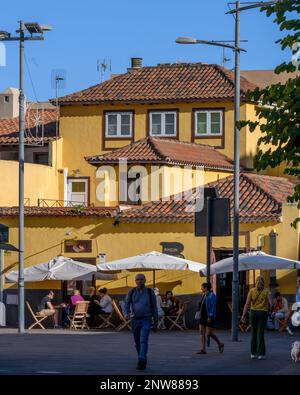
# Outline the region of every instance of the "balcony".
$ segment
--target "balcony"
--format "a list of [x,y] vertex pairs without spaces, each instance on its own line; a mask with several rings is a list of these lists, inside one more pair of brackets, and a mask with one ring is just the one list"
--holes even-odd
[[77,206],[84,207],[94,207],[94,204],[89,204],[84,202],[78,201],[61,200],[53,199],[38,199],[38,207],[45,207],[49,208],[50,207],[79,207]]

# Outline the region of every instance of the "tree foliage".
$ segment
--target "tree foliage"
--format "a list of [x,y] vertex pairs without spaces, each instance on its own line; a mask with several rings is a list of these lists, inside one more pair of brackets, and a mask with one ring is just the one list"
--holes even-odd
[[[256,113],[258,120],[257,122],[245,121],[240,122],[238,126],[240,128],[248,125],[251,133],[259,126],[262,134],[258,142],[258,151],[254,159],[254,166],[258,171],[266,169],[269,166],[273,168],[283,163],[285,164],[285,174],[296,177],[300,180],[300,77],[296,75],[296,78],[289,78],[286,83],[278,83],[262,89],[257,89],[248,95],[250,100],[261,103],[257,106]],[[289,48],[295,57],[299,46],[300,48],[300,0],[282,0],[274,5],[262,8],[261,11],[266,13],[268,17],[275,16],[274,23],[279,24],[280,30],[288,34],[275,42],[280,44],[282,50]],[[297,63],[291,56],[291,61],[282,63],[276,67],[275,71],[276,75],[284,72],[291,73],[298,69]],[[296,186],[293,195],[288,198],[288,202],[296,202],[300,210],[300,182]],[[296,218],[293,224],[295,227],[300,218]],[[266,151],[266,146],[269,147]]]

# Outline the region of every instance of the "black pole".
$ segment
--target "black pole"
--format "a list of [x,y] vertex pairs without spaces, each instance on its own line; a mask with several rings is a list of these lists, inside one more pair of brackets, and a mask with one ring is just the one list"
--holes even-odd
[[[212,229],[211,219],[212,215],[211,214],[211,205],[212,207],[211,201],[211,197],[207,196],[207,214],[206,218],[207,224],[207,235],[206,242],[207,240],[206,246],[207,260],[207,283],[210,283],[210,277],[211,277],[210,273],[211,259],[212,239],[211,232],[212,234],[211,227]],[[207,339],[207,345],[209,348],[210,344],[210,336],[208,336]]]
[[207,197],[207,215],[206,219],[207,223],[206,225],[207,231],[206,245],[207,263],[207,282],[210,282],[210,276],[211,256],[212,241],[211,232],[211,197]]

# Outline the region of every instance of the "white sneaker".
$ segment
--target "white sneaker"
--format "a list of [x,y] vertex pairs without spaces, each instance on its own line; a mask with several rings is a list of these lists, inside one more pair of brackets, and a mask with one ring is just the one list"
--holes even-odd
[[288,326],[286,329],[290,336],[293,336],[294,334]]
[[251,356],[251,359],[256,359],[257,357],[257,355],[251,354],[250,358]]
[[261,355],[257,357],[259,358],[257,359],[261,360],[265,360],[266,358],[266,356],[264,356]]

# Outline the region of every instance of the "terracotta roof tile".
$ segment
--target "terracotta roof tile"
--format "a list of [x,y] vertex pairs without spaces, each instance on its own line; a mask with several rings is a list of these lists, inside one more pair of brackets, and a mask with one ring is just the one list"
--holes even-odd
[[[25,207],[24,210],[25,216],[40,217],[97,217],[112,218],[116,216],[118,209],[117,207],[89,207],[79,210],[73,207],[39,207],[34,206],[30,207]],[[14,217],[18,216],[18,207],[0,207],[0,217]]]
[[[56,139],[56,129],[57,109],[47,109],[45,110],[27,110],[25,117],[25,143],[38,143],[42,141],[47,142]],[[19,138],[18,134],[19,132],[19,116],[14,118],[0,118],[0,145],[13,145],[18,144]],[[39,131],[39,137],[36,136],[36,125],[40,126]],[[41,132],[41,124],[44,128],[44,136],[42,139]]]
[[206,168],[213,169],[233,170],[233,161],[209,145],[204,145],[193,143],[183,142],[173,139],[154,137],[148,137],[138,141],[109,153],[85,158],[91,164],[97,166],[101,164],[108,164],[117,163],[121,159],[126,159],[128,163],[153,163],[179,165],[202,166]]
[[[61,97],[58,101],[61,105],[65,104],[88,103],[92,104],[99,103],[123,103],[136,102],[141,103],[210,100],[233,100],[234,96],[234,73],[216,64],[190,63],[182,63],[180,64],[172,64],[160,65],[152,67],[143,67],[139,69],[122,74],[102,83],[74,93]],[[253,90],[257,86],[241,77],[241,94],[243,98],[248,90]],[[55,103],[54,98],[50,102]]]
[[[282,203],[286,202],[287,197],[293,193],[295,182],[284,178],[267,176],[257,174],[245,173],[241,173],[240,178],[240,222],[244,223],[251,222],[267,222],[272,221],[279,222],[282,214]],[[197,191],[190,191],[190,195],[189,199],[183,198],[176,196],[167,201],[150,202],[142,206],[126,210],[118,214],[118,221],[127,223],[132,222],[138,223],[153,222],[194,222],[194,206],[197,195]],[[208,185],[211,186],[216,186],[220,197],[229,198],[231,207],[231,215],[233,206],[233,176],[230,176]],[[276,190],[272,189],[276,184]]]

